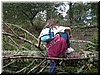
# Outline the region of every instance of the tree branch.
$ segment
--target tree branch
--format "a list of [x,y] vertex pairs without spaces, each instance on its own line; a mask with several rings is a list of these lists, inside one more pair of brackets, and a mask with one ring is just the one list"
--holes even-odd
[[[19,39],[23,40],[24,42],[28,42],[30,44],[34,45],[35,48],[35,44],[29,40],[28,40],[25,38],[19,36],[15,36],[12,34],[6,32],[2,32],[3,35],[11,36],[16,38]],[[42,50],[46,50],[44,48],[42,49],[43,48],[38,48],[38,49],[44,51]],[[37,47],[36,46],[36,48],[37,48]]]
[[[5,24],[14,26],[24,31],[31,36],[37,41],[39,40],[32,34],[23,28],[19,26],[14,24],[6,23],[2,22]],[[42,42],[41,44],[44,48],[42,49],[46,49],[45,48],[44,44]]]
[[54,60],[67,60],[65,61],[70,60],[86,60],[91,59],[89,57],[85,58],[63,58],[51,57],[46,57],[34,56],[6,56],[8,57],[3,57],[3,60],[12,59],[25,58],[30,58],[37,59],[41,59]]

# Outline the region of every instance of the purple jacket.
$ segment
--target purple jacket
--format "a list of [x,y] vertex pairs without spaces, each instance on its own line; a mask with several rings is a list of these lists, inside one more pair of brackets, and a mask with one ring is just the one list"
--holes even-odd
[[63,54],[64,51],[67,50],[67,44],[65,40],[59,36],[57,36],[59,35],[55,36],[55,38],[50,42],[46,44],[46,46],[48,50],[48,56],[51,57],[58,57]]

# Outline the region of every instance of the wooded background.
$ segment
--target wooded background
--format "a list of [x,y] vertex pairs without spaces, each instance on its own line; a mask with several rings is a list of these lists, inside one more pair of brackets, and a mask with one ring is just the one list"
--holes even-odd
[[[96,2],[86,2],[88,3],[79,2],[73,3],[75,2],[24,2],[26,3],[21,2],[15,3],[17,2],[3,2],[2,5],[2,11],[3,9],[2,16],[2,36],[3,34],[2,43],[3,43],[2,48],[3,52],[3,56],[7,56],[14,55],[14,53],[15,51],[15,55],[20,55],[22,51],[22,55],[26,54],[23,52],[26,51],[27,51],[26,56],[27,54],[30,55],[40,55],[41,52],[37,52],[39,53],[37,54],[31,51],[41,51],[34,47],[35,46],[33,45],[37,43],[37,37],[38,37],[40,32],[45,25],[47,20],[49,19],[53,19],[54,21],[60,25],[64,26],[68,26],[72,28],[72,36],[73,34],[71,41],[71,47],[75,49],[75,51],[85,50],[88,51],[97,51],[99,50],[98,45],[98,4],[100,3]],[[63,13],[66,13],[66,15],[61,14]],[[43,45],[40,46],[45,50],[43,47]],[[7,54],[6,52],[7,50],[8,52]],[[8,53],[11,52],[12,51],[13,53]],[[68,8],[68,10],[65,9]]]
[[[97,38],[99,36],[97,35],[98,33],[98,3],[91,3],[93,2],[88,3],[84,3],[80,2],[81,3],[63,2],[44,2],[38,3],[40,2],[28,3],[9,3],[4,2],[3,5],[3,12],[2,14],[3,22],[17,25],[25,29],[37,37],[38,37],[39,34],[43,27],[46,23],[47,20],[52,18],[53,19],[60,25],[64,26],[68,26],[72,28],[72,33],[74,41],[75,40],[81,40],[90,41],[90,40],[93,35],[93,38]],[[16,33],[17,34],[20,36],[22,36],[32,41],[33,41],[33,38],[30,38],[26,33],[19,29],[12,26],[11,26]],[[7,43],[8,39],[5,40],[5,36],[3,36],[3,50],[9,49],[7,50],[12,50],[13,47],[9,46]],[[2,29],[7,32],[10,32],[9,28],[5,27],[7,26],[3,24],[3,28]],[[21,41],[17,41],[18,44],[26,44]],[[65,12],[66,14],[64,18],[62,14],[62,13]],[[66,7],[67,8],[69,7],[68,11],[65,11]],[[96,35],[97,37],[95,37]]]

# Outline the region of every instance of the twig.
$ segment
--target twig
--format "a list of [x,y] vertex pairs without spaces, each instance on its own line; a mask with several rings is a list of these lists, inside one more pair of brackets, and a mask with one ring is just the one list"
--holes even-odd
[[[32,36],[37,42],[39,40],[32,34],[23,28],[17,25],[8,23],[2,22],[5,24],[14,26],[24,31],[28,34]],[[45,47],[43,43],[42,42],[41,45],[43,45],[44,49]]]
[[50,63],[46,62],[48,63],[36,74],[43,72],[48,65]]
[[14,39],[10,37],[12,36],[8,36],[9,39],[20,49],[20,46],[13,40]]
[[16,72],[17,73],[19,73],[26,69],[26,68],[31,66],[34,62],[34,59],[29,65]]
[[38,41],[36,37],[32,34],[23,28],[17,25],[8,23],[2,22],[5,24],[14,26],[18,28],[19,28],[24,31],[28,34],[32,36],[36,41]]
[[41,63],[37,65],[27,72],[27,75],[29,73],[38,67],[44,63],[46,59],[44,59]]
[[[24,41],[29,43],[30,44],[34,45],[35,47],[35,44],[29,40],[28,40],[25,38],[19,36],[16,36],[12,34],[6,32],[2,32],[3,35],[11,36],[16,38],[17,37],[17,39],[20,39]],[[45,48],[41,49],[43,48],[38,48],[38,49],[43,51],[44,49],[45,51]],[[36,46],[36,48],[37,48],[37,47]]]
[[74,42],[85,43],[89,43],[94,45],[94,43],[90,41],[80,40],[71,40],[69,41]]
[[2,67],[4,68],[10,65],[16,61],[14,59],[13,61]]
[[28,44],[33,44],[33,43],[25,38],[19,36],[16,36],[12,34],[6,32],[2,32],[3,35],[6,35],[11,36],[16,38],[17,37],[17,39],[20,39],[24,41],[30,43]]
[[5,24],[11,31],[14,35],[18,36],[13,30],[11,27],[6,24]]
[[[7,42],[8,44],[14,47],[18,50],[18,46],[17,48],[14,44]],[[4,52],[4,51],[3,50],[3,52]]]
[[78,71],[77,69],[77,73],[83,72],[82,71],[85,66],[84,64]]
[[6,73],[6,72],[11,74],[15,74],[15,71],[6,70],[2,70],[2,72]]

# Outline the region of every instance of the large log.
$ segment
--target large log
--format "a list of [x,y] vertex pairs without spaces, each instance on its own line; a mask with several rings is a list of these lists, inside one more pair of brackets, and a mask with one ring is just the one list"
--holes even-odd
[[33,56],[10,56],[6,57],[3,57],[3,60],[12,59],[25,58],[40,59],[44,59],[51,60],[86,60],[91,59],[89,57],[85,58],[64,58],[60,57],[62,58],[52,57],[45,57]]

